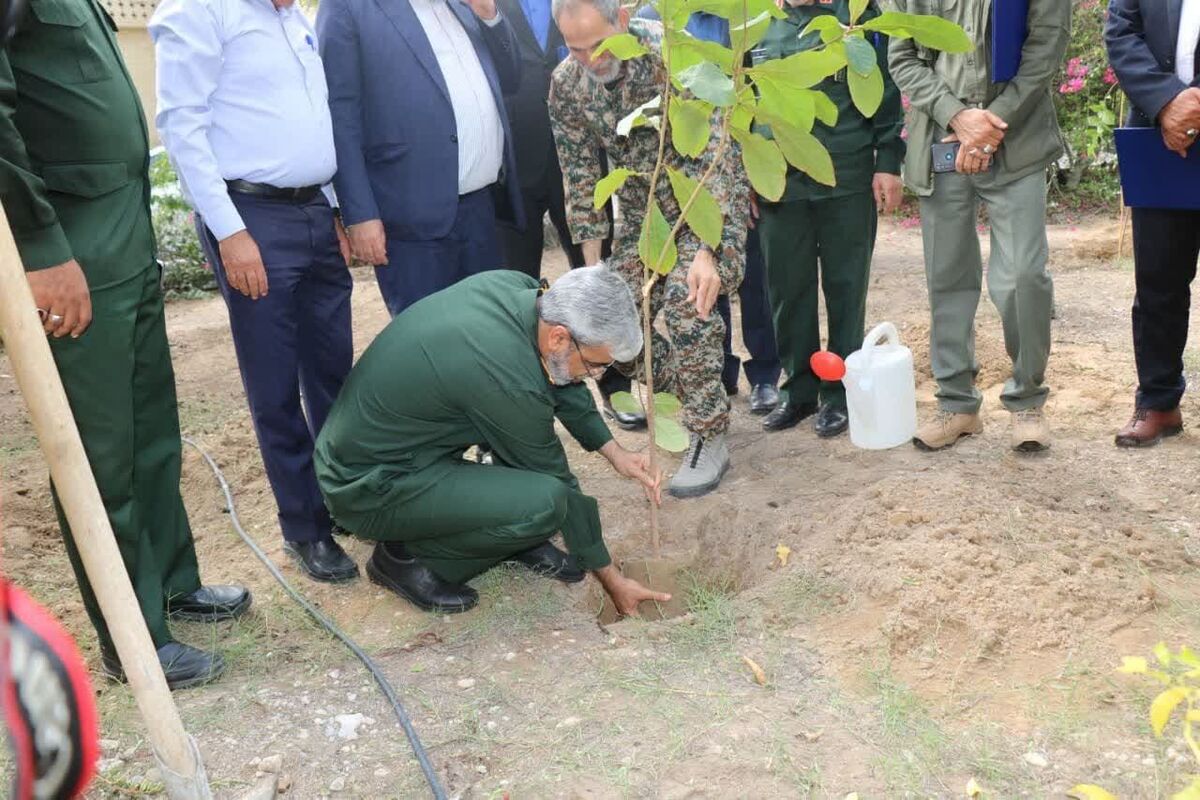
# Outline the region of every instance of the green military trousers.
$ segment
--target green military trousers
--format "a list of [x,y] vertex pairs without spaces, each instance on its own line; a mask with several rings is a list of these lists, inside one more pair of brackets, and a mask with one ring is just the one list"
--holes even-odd
[[448,457],[426,468],[389,481],[375,513],[349,514],[333,508],[336,520],[364,539],[404,543],[407,551],[444,580],[461,584],[512,556],[546,542],[561,529],[570,552],[584,565],[608,560],[600,533],[597,501],[555,476],[498,465],[483,465]]
[[[78,340],[51,338],[52,351],[120,551],[155,646],[171,641],[165,609],[171,597],[196,590],[200,585],[192,535],[180,493],[181,447],[174,374],[169,353],[159,269],[153,266],[127,281],[92,292],[93,323]],[[68,524],[55,497],[55,503],[67,551],[81,589],[85,607],[105,649],[112,649],[111,637],[83,568]]]
[[993,173],[972,176],[954,173],[935,175],[933,195],[921,200],[922,231],[931,315],[931,360],[940,408],[955,413],[977,413],[983,399],[973,380],[979,369],[975,357],[975,319],[982,288],[983,265],[976,225],[980,199],[987,205],[991,231],[991,251],[987,274],[988,292],[1001,317],[1007,353],[1012,361],[1012,374],[1002,390],[1001,401],[1011,412],[1043,406],[1048,392],[1043,383],[1050,350],[1053,289],[1047,270],[1049,251],[1046,230],[1046,190],[1044,173],[1038,172],[1004,185],[997,185]]
[[842,382],[821,382],[808,364],[813,353],[821,349],[818,309],[818,279],[824,295],[828,318],[828,350],[843,357],[860,348],[864,333],[867,288],[878,223],[874,196],[870,190],[820,199],[786,200],[780,203],[762,203],[759,227],[780,358],[788,377],[780,388],[784,399],[794,404],[824,403],[844,410],[846,402]]

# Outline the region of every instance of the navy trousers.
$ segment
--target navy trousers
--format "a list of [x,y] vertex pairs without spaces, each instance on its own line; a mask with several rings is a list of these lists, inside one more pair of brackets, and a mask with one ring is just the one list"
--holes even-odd
[[460,196],[455,223],[449,234],[441,239],[416,241],[388,238],[386,243],[388,264],[374,269],[387,310],[394,317],[415,302],[477,273],[503,267],[504,254],[497,235],[497,222],[491,187]]
[[350,302],[353,280],[340,253],[333,214],[323,194],[303,205],[236,194],[230,194],[245,224],[260,249],[269,283],[267,295],[255,301],[228,286],[216,241],[197,214],[196,226],[228,309],[235,350],[266,472],[276,500],[284,539],[299,543],[329,539],[332,524],[317,483],[312,463],[314,442],[351,367],[353,357]]
[[725,322],[725,358],[722,380],[728,390],[737,386],[739,369],[743,367],[750,385],[768,384],[775,385],[780,378],[781,368],[773,326],[771,309],[765,277],[765,267],[757,231],[752,229],[748,233],[745,275],[738,292],[742,311],[741,324],[743,340],[752,358],[744,363],[732,352],[731,306],[727,295],[719,296],[717,304],[718,311]]

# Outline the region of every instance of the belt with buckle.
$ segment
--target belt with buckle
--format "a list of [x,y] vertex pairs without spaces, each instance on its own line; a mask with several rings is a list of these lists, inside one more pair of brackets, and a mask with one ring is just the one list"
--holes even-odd
[[318,196],[321,192],[321,185],[295,188],[283,188],[270,185],[242,180],[227,180],[226,185],[230,192],[271,200],[289,202],[297,204],[306,204]]

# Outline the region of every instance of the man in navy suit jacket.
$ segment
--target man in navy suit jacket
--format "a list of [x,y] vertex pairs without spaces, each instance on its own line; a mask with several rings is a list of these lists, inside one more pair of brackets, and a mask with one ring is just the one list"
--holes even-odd
[[495,230],[497,216],[524,225],[512,138],[502,98],[520,84],[521,67],[514,33],[491,0],[322,0],[317,19],[318,37],[328,83],[338,167],[334,184],[353,250],[358,258],[374,265],[383,298],[393,316],[423,297],[478,272],[504,266]]
[[[1183,358],[1189,325],[1190,289],[1200,255],[1200,211],[1135,208],[1133,214],[1136,295],[1132,311],[1133,337],[1139,383],[1133,417],[1115,439],[1120,447],[1145,447],[1182,431],[1183,423],[1179,405],[1184,391]],[[1186,158],[1200,158],[1200,149],[1194,146],[1200,133],[1200,0],[1111,0],[1106,30],[1106,41],[1111,64],[1133,106],[1128,125],[1160,128],[1166,147]]]

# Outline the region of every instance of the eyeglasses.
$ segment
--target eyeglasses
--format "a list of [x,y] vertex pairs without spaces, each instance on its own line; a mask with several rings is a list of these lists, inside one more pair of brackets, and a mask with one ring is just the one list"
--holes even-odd
[[591,376],[596,377],[601,375],[614,365],[615,359],[603,364],[590,361],[583,354],[578,342],[572,334],[571,340],[578,354],[585,369]]

